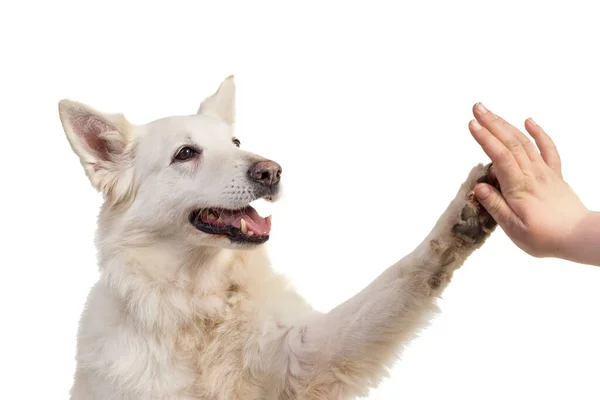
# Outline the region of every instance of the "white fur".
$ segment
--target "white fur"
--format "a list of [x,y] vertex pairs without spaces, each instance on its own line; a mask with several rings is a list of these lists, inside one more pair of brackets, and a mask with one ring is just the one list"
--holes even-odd
[[[102,192],[106,199],[99,216],[97,240],[101,277],[91,291],[81,318],[77,349],[77,368],[71,399],[343,399],[366,395],[383,377],[401,349],[436,309],[434,303],[453,273],[480,244],[454,233],[451,227],[460,222],[461,210],[472,201],[467,196],[477,178],[486,173],[482,165],[475,168],[431,233],[416,250],[392,266],[365,289],[327,314],[316,313],[271,267],[263,246],[246,247],[229,243],[227,238],[201,233],[188,222],[189,212],[200,207],[243,207],[253,200],[245,174],[251,163],[262,159],[231,144],[235,116],[235,88],[232,76],[202,104],[197,115],[168,117],[138,127],[128,123],[121,114],[104,114],[81,104],[65,100],[58,105],[65,132],[94,187]],[[185,143],[203,148],[201,160],[184,163],[170,163],[174,152]]]

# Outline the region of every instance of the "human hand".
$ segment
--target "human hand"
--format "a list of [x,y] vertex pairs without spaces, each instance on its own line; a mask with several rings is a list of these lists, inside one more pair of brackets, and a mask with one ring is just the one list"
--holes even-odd
[[538,257],[554,257],[567,258],[570,244],[577,241],[572,238],[578,228],[591,212],[586,208],[573,190],[562,178],[560,157],[552,140],[532,119],[525,120],[525,128],[535,141],[535,146],[526,135],[478,103],[473,108],[473,113],[476,119],[470,122],[469,128],[473,136],[493,162],[493,172],[500,183],[501,193],[488,184],[480,184],[474,189],[478,199],[514,243],[529,254]]

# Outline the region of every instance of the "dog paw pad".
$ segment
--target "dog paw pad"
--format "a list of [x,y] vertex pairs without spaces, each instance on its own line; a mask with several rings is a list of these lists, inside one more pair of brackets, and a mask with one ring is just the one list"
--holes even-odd
[[[454,225],[452,229],[455,234],[460,237],[476,244],[483,242],[495,228],[496,223],[490,215],[479,203],[474,195],[473,188],[470,187],[465,199],[466,202],[463,206],[460,212],[460,220]],[[499,191],[499,185],[493,173],[490,163],[485,169],[483,175],[476,179],[474,185],[478,183],[486,183],[496,187]]]

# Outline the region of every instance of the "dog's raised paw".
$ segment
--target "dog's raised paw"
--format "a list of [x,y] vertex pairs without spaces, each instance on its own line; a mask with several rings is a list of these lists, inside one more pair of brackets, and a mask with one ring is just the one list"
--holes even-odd
[[471,173],[481,175],[477,177],[470,177],[466,184],[466,202],[462,208],[459,220],[452,228],[454,233],[460,238],[468,242],[479,244],[483,242],[490,234],[496,226],[496,222],[475,197],[474,190],[475,185],[479,183],[486,183],[491,185],[500,191],[500,187],[492,169],[492,163],[484,167],[475,168]]

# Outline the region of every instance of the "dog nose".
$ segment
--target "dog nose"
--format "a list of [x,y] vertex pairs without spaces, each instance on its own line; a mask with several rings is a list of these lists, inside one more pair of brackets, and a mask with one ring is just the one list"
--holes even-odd
[[250,178],[254,181],[269,187],[271,187],[279,183],[282,171],[281,166],[277,163],[273,161],[267,160],[269,161],[260,161],[251,166],[248,172]]

